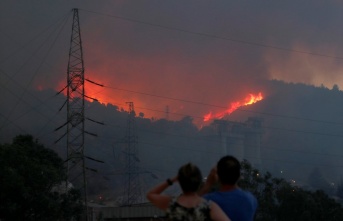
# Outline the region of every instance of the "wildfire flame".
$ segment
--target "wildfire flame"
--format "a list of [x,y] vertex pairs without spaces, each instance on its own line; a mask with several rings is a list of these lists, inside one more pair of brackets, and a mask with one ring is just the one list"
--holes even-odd
[[220,119],[224,117],[225,115],[229,115],[233,112],[240,107],[250,105],[262,100],[263,98],[262,94],[260,91],[257,95],[251,94],[250,94],[242,101],[233,102],[231,103],[229,108],[226,110],[222,112],[214,114],[211,110],[208,114],[207,113],[204,117],[204,120],[205,122],[210,120],[213,119]]

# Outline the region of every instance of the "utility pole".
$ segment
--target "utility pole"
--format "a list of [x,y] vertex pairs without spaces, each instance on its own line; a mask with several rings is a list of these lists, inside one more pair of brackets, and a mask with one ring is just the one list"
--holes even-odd
[[125,171],[126,179],[126,189],[127,199],[124,203],[129,206],[142,202],[142,197],[140,181],[140,171],[138,165],[139,160],[138,156],[137,141],[137,137],[135,129],[135,115],[134,106],[133,102],[125,102],[129,105],[129,109],[127,123],[127,128],[125,140],[126,146],[125,155],[126,153],[126,167]]

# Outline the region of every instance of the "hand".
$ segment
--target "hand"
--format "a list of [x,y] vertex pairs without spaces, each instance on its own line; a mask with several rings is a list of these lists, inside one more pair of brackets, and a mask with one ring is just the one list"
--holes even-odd
[[171,180],[173,183],[178,181],[178,176],[176,176],[171,179]]
[[214,185],[218,180],[217,174],[217,170],[215,166],[214,168],[212,168],[207,178],[205,183],[199,191],[198,194],[201,196],[209,192]]
[[207,184],[212,186],[213,185],[218,181],[217,170],[217,168],[215,167],[213,168],[212,168],[207,178],[206,182]]

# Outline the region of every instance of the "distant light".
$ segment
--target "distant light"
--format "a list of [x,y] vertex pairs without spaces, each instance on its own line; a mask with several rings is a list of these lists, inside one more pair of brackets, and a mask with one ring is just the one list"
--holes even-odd
[[283,173],[282,169],[280,172],[281,173]]

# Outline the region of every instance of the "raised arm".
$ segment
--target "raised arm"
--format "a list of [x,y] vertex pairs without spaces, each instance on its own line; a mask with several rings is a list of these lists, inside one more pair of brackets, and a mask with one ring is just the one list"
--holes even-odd
[[214,168],[212,168],[208,176],[207,177],[205,184],[204,184],[198,193],[201,196],[209,192],[214,185],[218,182],[217,171],[215,166]]
[[148,191],[147,195],[146,195],[148,200],[157,207],[165,211],[169,206],[169,204],[172,198],[173,197],[161,194],[164,190],[165,190],[171,185],[176,182],[177,182],[177,177],[172,178],[174,179],[169,180],[169,179],[159,184]]

